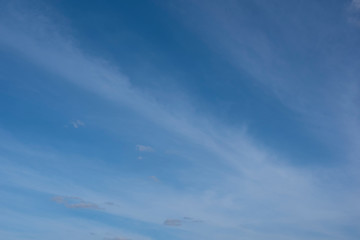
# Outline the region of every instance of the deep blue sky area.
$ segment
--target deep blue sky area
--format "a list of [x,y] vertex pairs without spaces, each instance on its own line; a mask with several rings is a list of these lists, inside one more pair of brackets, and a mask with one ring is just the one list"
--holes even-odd
[[0,239],[153,240],[246,239],[257,240],[280,239],[309,240],[338,239],[357,240],[360,236],[359,179],[360,119],[360,47],[360,0],[305,1],[299,0],[228,0],[224,1],[202,0],[75,1],[61,0],[46,1],[0,0],[0,195]]

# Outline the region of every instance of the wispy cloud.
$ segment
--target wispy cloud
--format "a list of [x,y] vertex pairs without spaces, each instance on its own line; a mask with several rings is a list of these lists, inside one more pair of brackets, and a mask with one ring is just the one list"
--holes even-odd
[[[328,150],[347,155],[346,160],[356,161],[360,142],[359,136],[352,134],[360,129],[358,101],[360,88],[357,77],[360,71],[356,64],[359,64],[357,56],[358,55],[357,44],[348,37],[341,38],[348,27],[331,21],[336,18],[346,23],[346,8],[349,3],[353,9],[358,9],[359,1],[355,0],[336,6],[315,1],[299,3],[295,10],[294,5],[286,1],[273,11],[274,5],[269,2],[255,1],[251,3],[232,1],[226,1],[220,4],[216,1],[178,1],[173,11],[185,25],[194,31],[213,51],[227,59],[240,73],[245,73],[251,76],[248,81],[255,81],[261,85],[262,89],[276,98],[292,112],[298,114],[303,127],[313,133],[312,137],[328,146]],[[262,24],[251,24],[253,16],[247,9],[252,5],[259,15],[264,14],[269,25],[273,26],[271,35],[264,29]],[[310,67],[305,68],[301,59],[314,59],[314,63],[309,63]],[[278,42],[286,43],[286,48],[279,48]],[[280,23],[281,19],[292,20],[287,23]],[[346,34],[352,34],[350,29]],[[338,39],[332,42],[328,39]],[[318,46],[316,42],[324,43]],[[325,50],[332,48],[331,52]],[[340,144],[337,139],[342,139]],[[292,14],[297,14],[295,18]],[[348,46],[343,48],[338,46]]]
[[136,145],[137,150],[141,152],[153,152],[154,150],[152,147],[143,145]]

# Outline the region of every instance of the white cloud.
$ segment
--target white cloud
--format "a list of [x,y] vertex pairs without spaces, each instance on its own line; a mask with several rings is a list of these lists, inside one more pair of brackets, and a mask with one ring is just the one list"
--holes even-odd
[[154,150],[152,147],[143,145],[136,145],[137,150],[141,152],[153,152]]
[[85,125],[82,121],[78,120],[74,121],[73,120],[70,124],[75,128],[77,128],[85,126]]

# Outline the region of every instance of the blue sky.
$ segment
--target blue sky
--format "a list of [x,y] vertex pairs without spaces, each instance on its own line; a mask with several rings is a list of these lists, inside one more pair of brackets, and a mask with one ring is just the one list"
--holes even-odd
[[287,239],[302,240],[343,239],[360,239],[359,175],[360,137],[360,80],[360,0],[343,0],[311,1],[289,0],[193,1],[189,0],[159,1],[8,1],[0,0],[0,238],[12,240],[24,239],[133,240],[197,240],[238,239],[250,240]]

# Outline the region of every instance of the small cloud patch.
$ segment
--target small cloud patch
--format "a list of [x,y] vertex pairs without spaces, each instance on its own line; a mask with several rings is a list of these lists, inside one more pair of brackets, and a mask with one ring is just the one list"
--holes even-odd
[[88,202],[80,198],[76,197],[75,197],[56,196],[52,198],[52,201],[57,202],[55,203],[61,204],[68,208],[81,209],[88,209],[99,210],[101,209],[98,205],[94,203]]
[[79,120],[74,120],[76,121],[71,121],[70,123],[65,125],[64,127],[67,128],[70,126],[71,127],[76,128],[76,129],[80,127],[84,127],[85,125],[85,123]]
[[160,180],[155,176],[150,176],[151,179],[155,182],[160,182]]
[[182,225],[182,221],[178,219],[166,219],[163,224],[167,226],[180,226]]
[[85,125],[82,121],[78,120],[74,121],[73,120],[70,124],[75,128],[84,127]]
[[65,202],[65,197],[60,196],[56,196],[52,198],[52,202],[53,201],[57,203],[61,204]]
[[136,145],[137,150],[141,152],[154,152],[154,149],[152,147],[143,145]]

